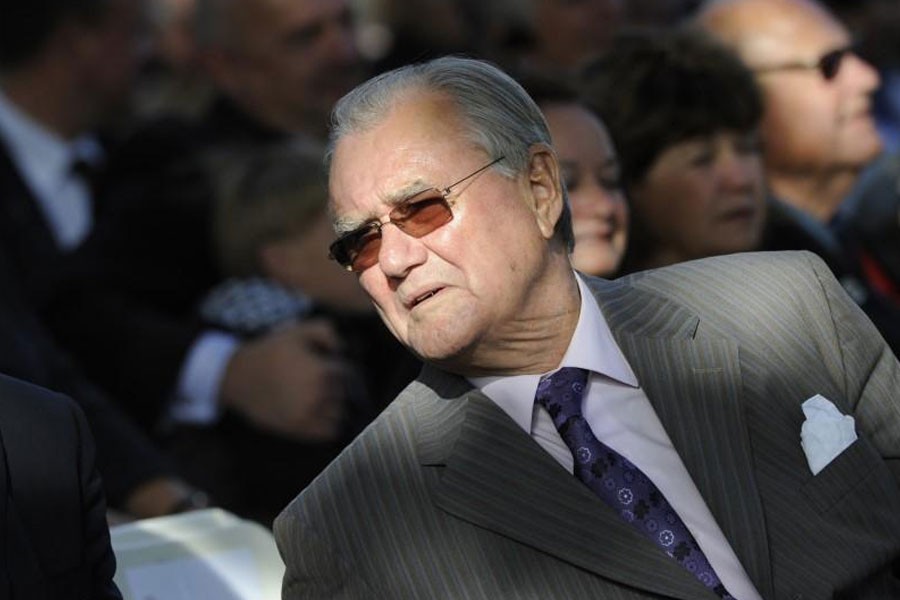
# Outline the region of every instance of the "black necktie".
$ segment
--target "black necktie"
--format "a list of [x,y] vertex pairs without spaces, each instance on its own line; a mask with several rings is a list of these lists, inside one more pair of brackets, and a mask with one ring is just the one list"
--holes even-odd
[[88,190],[89,195],[92,201],[96,199],[99,190],[102,170],[101,166],[98,162],[88,161],[80,157],[76,157],[71,164],[71,170],[73,174],[84,182]]

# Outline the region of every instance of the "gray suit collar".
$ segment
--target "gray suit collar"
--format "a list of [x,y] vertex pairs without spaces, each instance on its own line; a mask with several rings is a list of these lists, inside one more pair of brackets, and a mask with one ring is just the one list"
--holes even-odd
[[455,400],[438,402],[443,405],[417,424],[433,429],[455,423],[455,441],[442,448],[449,451],[442,462],[435,462],[437,454],[431,453],[431,468],[442,468],[441,476],[432,491],[432,498],[439,508],[461,519],[628,586],[683,600],[714,598],[699,582],[623,521],[548,455],[500,409],[478,391],[471,390]]
[[759,592],[766,598],[772,594],[773,585],[763,507],[754,477],[755,472],[742,394],[742,379],[737,341],[723,337],[703,335],[699,316],[659,294],[641,289],[639,276],[634,285],[591,279],[589,283],[621,349],[626,356],[678,453],[720,527]]
[[[421,464],[445,468],[432,496],[437,506],[451,514],[623,584],[673,598],[695,599],[713,596],[690,575],[624,522],[552,459],[500,409],[463,378],[426,366],[416,385],[423,385],[439,397],[436,402],[416,403],[419,436],[418,447]],[[606,319],[687,468],[752,581],[764,597],[771,595],[772,583],[764,518],[754,479],[750,446],[740,398],[740,374],[736,344],[730,340],[698,340],[699,317],[662,297],[618,282],[587,280]]]

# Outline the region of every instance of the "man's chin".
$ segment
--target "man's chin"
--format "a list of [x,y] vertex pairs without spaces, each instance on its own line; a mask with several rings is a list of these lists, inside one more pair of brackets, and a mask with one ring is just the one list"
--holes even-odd
[[461,365],[467,362],[466,357],[470,356],[474,341],[470,336],[462,336],[460,331],[456,331],[450,330],[432,329],[420,338],[412,337],[408,347],[417,357],[426,362],[454,372],[458,371]]

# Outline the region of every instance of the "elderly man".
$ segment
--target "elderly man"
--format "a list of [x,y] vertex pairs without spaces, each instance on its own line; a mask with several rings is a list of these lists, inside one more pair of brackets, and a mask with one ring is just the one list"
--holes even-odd
[[[526,93],[499,69],[472,59],[446,58],[388,73],[357,88],[336,106],[330,171],[331,203],[339,238],[331,246],[332,256],[356,275],[394,335],[428,363],[419,377],[275,522],[277,540],[287,566],[283,598],[827,598],[885,598],[900,593],[892,571],[900,550],[900,491],[890,469],[900,447],[900,364],[821,262],[810,254],[738,255],[691,262],[615,282],[582,277],[568,263],[571,232],[567,201],[543,117]],[[805,410],[854,416],[858,439],[842,451],[825,455],[800,445]]]
[[861,172],[880,154],[882,146],[872,113],[872,96],[880,82],[876,70],[853,52],[852,39],[845,26],[814,0],[723,0],[709,3],[697,14],[697,23],[735,50],[755,75],[764,95],[765,111],[761,125],[767,181],[774,197],[770,207],[770,226],[763,248],[771,250],[800,249],[815,251],[828,263],[835,275],[873,321],[896,353],[900,347],[900,310],[880,297],[867,283],[856,257],[857,239],[838,240],[830,226],[844,200],[859,181]]

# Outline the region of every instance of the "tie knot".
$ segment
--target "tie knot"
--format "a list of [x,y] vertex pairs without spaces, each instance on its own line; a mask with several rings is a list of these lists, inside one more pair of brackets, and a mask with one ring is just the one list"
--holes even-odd
[[95,192],[102,174],[102,166],[95,161],[90,161],[80,157],[74,159],[71,164],[71,172],[80,179],[88,188],[91,193]]
[[570,416],[581,413],[581,401],[589,373],[584,369],[572,367],[564,367],[555,372],[541,378],[538,386],[535,400],[547,409],[554,418],[560,413]]

